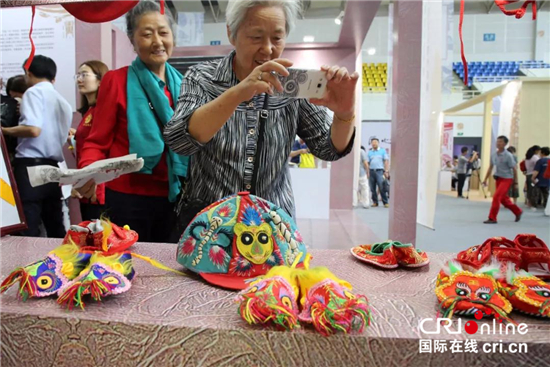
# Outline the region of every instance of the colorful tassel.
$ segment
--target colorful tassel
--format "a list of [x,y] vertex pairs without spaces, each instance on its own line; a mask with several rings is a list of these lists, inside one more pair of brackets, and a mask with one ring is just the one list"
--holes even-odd
[[0,293],[4,293],[9,288],[19,281],[19,294],[24,302],[30,297],[45,297],[55,294],[71,280],[75,278],[82,270],[88,262],[90,255],[85,253],[80,252],[78,247],[74,243],[69,243],[58,247],[50,252],[44,259],[16,269],[4,280],[0,286]]
[[30,274],[26,272],[24,268],[18,268],[8,275],[8,276],[2,283],[0,286],[0,293],[3,293],[14,284],[18,281],[20,282],[19,291],[19,295],[24,302],[30,297],[34,297],[37,293],[36,284],[30,280]]
[[298,287],[295,276],[293,275],[294,269],[283,266],[275,266],[265,276],[265,278],[259,278],[251,282],[250,287],[240,293],[236,300],[239,302],[239,313],[244,320],[251,324],[272,325],[279,329],[292,329],[299,326],[298,319],[298,307],[296,301],[296,295],[298,291]]
[[308,290],[302,313],[298,316],[300,321],[312,323],[316,330],[324,336],[328,336],[338,332],[350,333],[353,332],[361,332],[371,323],[371,313],[369,309],[368,301],[366,297],[362,295],[355,295],[343,286],[332,279],[326,279]]
[[83,300],[83,296],[90,294],[95,301],[100,302],[108,295],[120,294],[129,290],[131,286],[131,281],[135,275],[132,262],[132,256],[128,253],[109,255],[100,252],[96,252],[91,256],[89,266],[76,278],[60,291],[60,295],[58,299],[58,303],[71,309],[78,307],[84,309],[85,305]]

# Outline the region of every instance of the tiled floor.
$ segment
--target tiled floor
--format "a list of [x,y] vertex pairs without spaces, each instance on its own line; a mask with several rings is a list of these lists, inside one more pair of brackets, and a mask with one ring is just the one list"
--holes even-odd
[[[550,217],[545,217],[540,209],[535,213],[520,205],[525,210],[521,222],[515,224],[513,215],[506,209],[502,207],[499,216],[499,223],[495,225],[488,225],[481,223],[486,219],[490,205],[489,201],[467,200],[445,195],[438,195],[435,219],[435,230],[418,225],[416,246],[424,250],[436,252],[457,252],[473,245],[482,243],[485,239],[495,236],[503,236],[513,239],[518,233],[534,233],[550,245]],[[388,238],[388,224],[389,210],[382,207],[366,209],[360,208],[352,210],[332,210],[328,220],[319,220],[297,219],[298,226],[307,246],[314,249],[348,249],[356,245],[380,241]]]

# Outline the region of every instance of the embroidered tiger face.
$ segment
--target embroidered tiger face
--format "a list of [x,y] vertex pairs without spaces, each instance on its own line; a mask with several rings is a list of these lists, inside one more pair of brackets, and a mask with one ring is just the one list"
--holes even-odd
[[235,234],[237,237],[237,248],[242,255],[253,264],[264,264],[271,255],[274,249],[272,233],[272,227],[267,223],[263,223],[259,226],[253,225],[249,226],[242,223],[237,223],[234,228]]

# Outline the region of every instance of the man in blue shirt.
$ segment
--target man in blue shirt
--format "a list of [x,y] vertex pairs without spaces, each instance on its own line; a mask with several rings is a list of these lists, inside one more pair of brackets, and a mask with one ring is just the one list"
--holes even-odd
[[544,173],[546,172],[549,161],[550,149],[549,147],[542,147],[541,150],[541,158],[536,162],[534,170],[532,176],[532,180],[537,183],[535,184],[541,196],[542,200],[542,207],[546,207],[549,195],[550,179],[544,177]]
[[28,228],[22,235],[37,237],[40,235],[40,225],[43,221],[48,237],[65,237],[65,228],[63,223],[62,204],[62,194],[60,186],[56,183],[52,183],[36,187],[30,185],[27,168],[32,166],[45,165],[57,166],[63,159],[62,147],[66,140],[72,119],[72,107],[54,88],[52,84],[55,78],[57,69],[54,60],[37,54],[26,72],[27,84],[29,88],[23,96],[21,104],[21,115],[18,126],[7,128],[2,128],[2,133],[19,138],[14,161],[14,173],[23,207]]
[[376,137],[371,140],[371,148],[368,153],[368,167],[367,174],[372,195],[373,207],[378,207],[378,197],[377,186],[378,186],[384,207],[388,208],[389,206],[387,195],[384,185],[384,178],[388,178],[389,166],[389,159],[385,149],[379,147],[379,141]]
[[513,156],[509,151],[505,150],[508,140],[507,136],[499,136],[496,141],[497,151],[491,155],[491,162],[483,183],[485,187],[494,167],[494,177],[496,181],[496,190],[494,194],[488,220],[484,221],[485,224],[496,224],[498,214],[500,207],[500,203],[508,209],[512,211],[515,216],[515,221],[519,222],[523,212],[517,205],[512,202],[508,196],[509,189],[517,180],[517,164]]
[[309,153],[309,151],[303,139],[300,138],[299,140],[295,140],[290,155],[290,162],[295,164],[298,165],[300,164],[300,155]]

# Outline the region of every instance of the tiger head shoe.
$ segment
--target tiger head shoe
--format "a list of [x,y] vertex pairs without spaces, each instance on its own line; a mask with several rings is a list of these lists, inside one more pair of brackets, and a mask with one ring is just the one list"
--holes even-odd
[[359,260],[384,269],[394,269],[398,267],[398,261],[394,253],[392,241],[387,241],[385,242],[356,246],[350,250],[352,255]]

